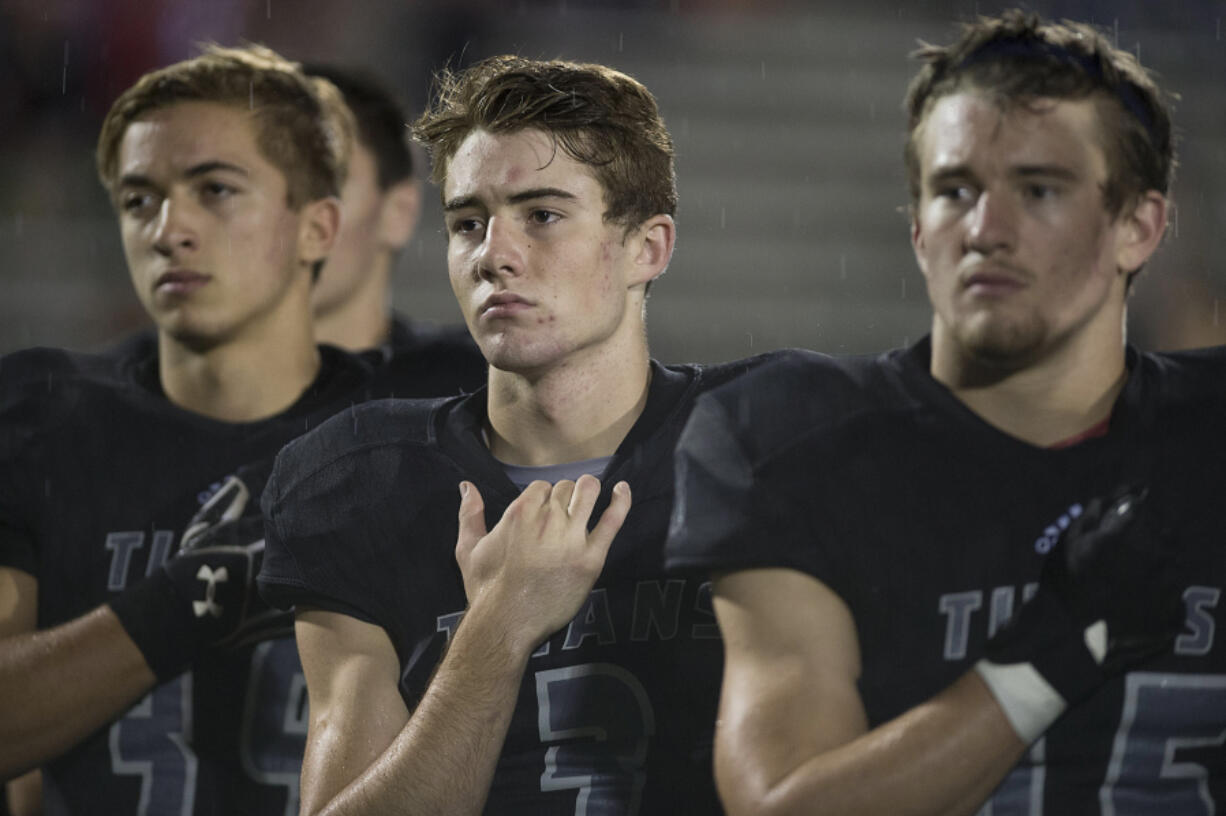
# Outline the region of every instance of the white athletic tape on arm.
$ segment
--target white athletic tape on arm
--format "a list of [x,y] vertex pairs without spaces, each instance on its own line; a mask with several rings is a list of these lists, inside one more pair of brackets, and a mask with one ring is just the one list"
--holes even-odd
[[1101,665],[1106,655],[1108,633],[1106,620],[1100,620],[1087,627],[1084,633],[1084,641],[1095,662]]
[[974,668],[988,687],[1018,736],[1028,745],[1037,740],[1050,725],[1062,714],[1066,707],[1065,701],[1030,663],[997,664],[982,658]]

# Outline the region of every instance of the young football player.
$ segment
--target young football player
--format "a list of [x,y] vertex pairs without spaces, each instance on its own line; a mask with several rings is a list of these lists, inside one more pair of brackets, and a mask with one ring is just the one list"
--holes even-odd
[[297,808],[298,771],[306,727],[300,668],[293,641],[269,619],[252,588],[263,540],[256,498],[274,455],[286,442],[352,402],[369,385],[370,368],[356,358],[313,342],[312,283],[336,237],[348,136],[344,106],[332,86],[315,81],[266,48],[209,48],[200,57],[147,74],[117,100],[104,122],[97,151],[100,176],[116,207],[128,267],[137,295],[157,326],[156,349],[148,356],[90,356],[48,349],[22,351],[0,358],[0,634],[0,778],[42,766],[47,813],[294,813]]
[[694,397],[739,367],[664,366],[648,358],[644,310],[648,285],[665,271],[675,243],[673,145],[651,94],[638,81],[604,66],[499,56],[443,79],[432,108],[417,121],[414,132],[430,149],[445,209],[450,279],[468,326],[490,366],[487,389],[446,401],[386,401],[359,406],[285,449],[263,496],[270,548],[260,578],[262,593],[276,605],[293,606],[312,710],[301,788],[303,813],[544,813],[613,812],[665,814],[717,812],[710,755],[721,651],[704,584],[663,577],[663,547],[672,501],[672,449]]
[[464,326],[438,326],[410,319],[407,314],[392,310],[392,276],[397,257],[412,237],[420,209],[420,188],[414,172],[406,115],[391,93],[370,75],[362,71],[330,65],[308,64],[303,69],[308,75],[325,78],[339,89],[356,123],[356,136],[341,197],[342,211],[341,228],[314,293],[316,340],[353,351],[379,349],[385,368],[380,374],[391,382],[393,392],[403,396],[448,395],[475,389],[485,382],[486,364]]
[[1216,493],[1226,476],[1226,436],[1218,430],[1226,401],[1223,351],[1146,355],[1124,345],[1129,284],[1163,238],[1173,157],[1170,120],[1162,92],[1133,57],[1084,24],[1053,25],[1013,12],[970,24],[950,47],[926,46],[907,100],[912,243],[934,309],[931,335],[909,348],[849,361],[791,352],[698,403],[678,451],[679,505],[669,546],[670,566],[714,573],[714,603],[727,650],[716,752],[719,789],[730,814],[843,813],[1210,813],[1222,793],[1221,735],[1226,728],[1226,650],[1215,643],[1219,597],[1226,578]]

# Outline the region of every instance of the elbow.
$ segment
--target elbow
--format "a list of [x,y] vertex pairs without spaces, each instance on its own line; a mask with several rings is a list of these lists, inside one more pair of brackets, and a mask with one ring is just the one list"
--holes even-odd
[[788,796],[786,786],[769,784],[762,780],[748,779],[745,774],[719,773],[717,777],[717,788],[726,816],[793,816],[797,814],[811,814],[815,812],[811,806],[807,808],[801,807]]

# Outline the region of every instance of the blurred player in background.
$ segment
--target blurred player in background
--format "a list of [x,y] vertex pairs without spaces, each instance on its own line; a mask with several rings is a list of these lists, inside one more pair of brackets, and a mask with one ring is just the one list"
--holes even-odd
[[668,547],[671,567],[714,572],[714,604],[728,649],[716,751],[719,788],[730,813],[973,813],[987,802],[983,813],[1210,813],[1225,794],[1221,736],[1226,729],[1226,650],[1215,642],[1219,597],[1226,580],[1219,488],[1226,480],[1226,360],[1221,349],[1181,354],[1142,354],[1124,345],[1127,291],[1163,237],[1174,160],[1170,120],[1163,94],[1136,60],[1084,24],[1050,25],[1015,12],[970,24],[952,46],[925,46],[908,97],[912,240],[934,311],[931,335],[912,347],[871,358],[837,360],[803,352],[788,353],[698,403],[678,451],[678,508]]
[[393,391],[401,396],[446,395],[476,389],[485,382],[485,362],[464,326],[436,326],[413,320],[405,313],[392,311],[392,276],[398,256],[412,237],[420,211],[420,185],[415,177],[406,116],[390,92],[368,73],[332,65],[310,64],[303,66],[308,75],[325,78],[339,89],[356,123],[356,137],[342,196],[342,227],[314,294],[316,340],[353,351],[381,349]]
[[[355,352],[372,352],[371,362],[380,369],[380,395],[419,396],[447,395],[473,390],[485,382],[485,363],[464,326],[437,326],[419,322],[392,310],[392,276],[397,257],[412,238],[420,210],[420,187],[414,175],[405,114],[389,90],[364,71],[332,65],[312,64],[303,67],[305,74],[325,79],[339,90],[352,117],[356,130],[341,198],[342,214],[340,230],[313,292],[315,340]],[[119,358],[151,357],[156,347],[156,332],[144,330],[122,341],[110,352]]]
[[303,771],[303,813],[360,813],[705,813],[717,812],[710,754],[721,651],[704,585],[663,578],[663,543],[672,501],[672,450],[694,396],[740,367],[663,366],[649,359],[645,327],[646,290],[668,265],[674,244],[676,195],[672,142],[650,93],[634,79],[604,66],[501,57],[447,77],[414,132],[429,146],[447,220],[449,277],[470,330],[490,365],[488,387],[464,399],[372,402],[315,431],[282,452],[264,498],[270,546],[260,579],[266,598],[297,609],[297,634],[310,693],[311,725]]
[[257,497],[272,457],[285,442],[367,393],[372,371],[362,360],[313,341],[312,285],[336,237],[350,125],[338,93],[265,48],[207,49],[202,56],[146,75],[118,99],[104,122],[97,151],[100,176],[115,205],[129,271],[139,299],[158,328],[150,356],[93,356],[48,349],[21,351],[0,359],[0,633],[0,776],[6,779],[41,765],[46,813],[294,813],[305,722],[301,672],[288,630],[259,603],[252,586],[263,544]]

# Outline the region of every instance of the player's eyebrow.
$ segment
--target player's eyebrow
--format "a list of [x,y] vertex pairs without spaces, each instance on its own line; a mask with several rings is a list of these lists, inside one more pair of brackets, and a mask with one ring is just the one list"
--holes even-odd
[[521,203],[525,201],[543,198],[558,198],[568,200],[577,200],[576,196],[568,191],[557,188],[547,187],[532,189],[513,194],[507,199],[511,203]]
[[184,174],[186,178],[193,178],[216,171],[225,171],[237,173],[243,176],[249,176],[248,171],[243,167],[219,160],[213,160],[202,162],[189,168]]
[[977,177],[968,165],[960,163],[941,167],[932,171],[927,178],[927,183],[932,186],[936,186],[949,181],[956,180],[973,179]]
[[1042,164],[1038,165],[1021,165],[1011,169],[1011,175],[1024,178],[1034,177],[1038,176],[1073,181],[1080,178],[1080,174],[1068,167],[1061,165]]
[[[202,162],[187,169],[183,176],[190,178],[195,178],[216,171],[224,171],[236,173],[245,177],[250,175],[247,170],[237,165],[218,160]],[[151,187],[156,186],[150,177],[138,173],[130,173],[120,176],[118,187]]]
[[[578,200],[576,195],[560,188],[550,187],[543,187],[521,191],[508,196],[507,201],[512,204],[522,203],[526,201],[548,198],[568,200]],[[481,205],[480,199],[474,195],[456,197],[444,203],[444,212],[450,212]]]

